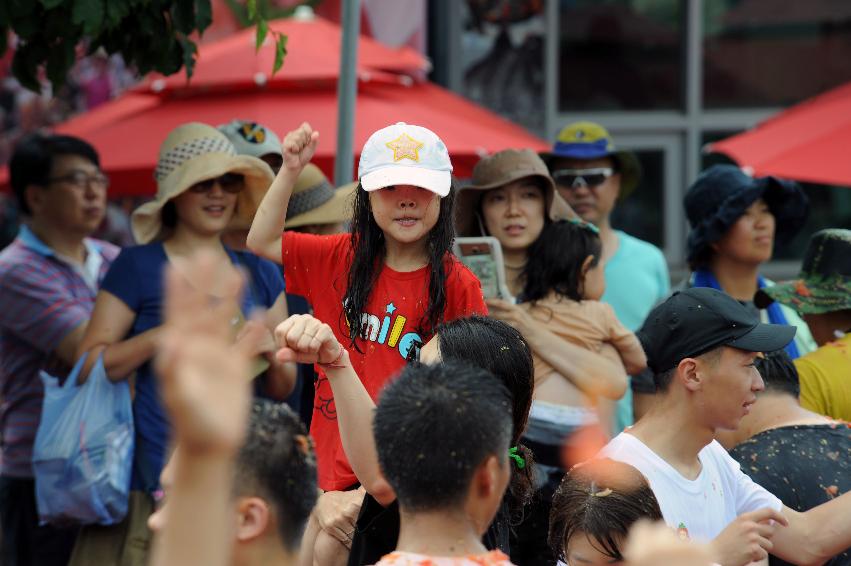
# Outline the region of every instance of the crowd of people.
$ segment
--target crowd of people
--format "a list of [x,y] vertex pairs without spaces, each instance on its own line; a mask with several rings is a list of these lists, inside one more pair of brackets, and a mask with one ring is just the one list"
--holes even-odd
[[[9,177],[23,222],[16,238],[0,255],[0,516],[2,564],[397,566],[672,564],[851,564],[851,427],[851,253],[851,230],[828,227],[812,235],[798,279],[776,284],[759,273],[777,244],[796,236],[808,215],[808,197],[796,183],[771,177],[753,178],[732,165],[716,165],[704,171],[686,192],[689,276],[673,288],[661,250],[611,226],[611,212],[638,187],[641,171],[636,155],[619,148],[601,125],[582,121],[565,127],[548,153],[513,147],[482,158],[467,181],[455,179],[450,153],[436,131],[400,122],[375,131],[361,150],[357,182],[336,189],[311,161],[321,136],[307,123],[280,137],[261,124],[237,120],[220,126],[189,122],[174,129],[162,143],[155,171],[157,194],[131,214],[134,245],[118,246],[92,236],[104,223],[109,183],[96,151],[84,139],[35,133],[14,146]],[[84,358],[79,385],[99,363],[111,382],[131,382],[135,441],[126,517],[116,524],[40,524],[32,456],[44,399],[43,371],[61,380]],[[496,239],[508,294],[485,295],[480,280],[452,250],[456,237]]]

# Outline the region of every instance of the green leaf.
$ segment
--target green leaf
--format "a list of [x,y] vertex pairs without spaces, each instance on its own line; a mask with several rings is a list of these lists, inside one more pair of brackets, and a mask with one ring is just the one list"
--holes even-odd
[[119,26],[124,19],[130,15],[131,9],[131,2],[127,0],[106,0],[105,21],[105,27],[108,29],[114,29]]
[[276,72],[282,68],[287,51],[286,47],[288,38],[285,34],[278,34],[276,41],[276,51],[272,74],[274,75]]
[[180,38],[179,41],[183,51],[183,64],[186,69],[187,79],[191,78],[194,69],[195,61],[195,56],[197,53],[197,47],[195,43],[186,38]]
[[258,23],[256,29],[256,51],[260,49],[267,36],[268,32],[268,22],[262,18]]
[[83,26],[83,31],[85,35],[92,37],[99,35],[103,24],[105,9],[104,0],[73,0],[72,23]]
[[68,73],[75,62],[75,43],[71,41],[64,41],[62,45],[54,45],[48,54],[46,68],[48,78],[51,82],[55,92],[65,81]]
[[18,47],[15,52],[12,62],[12,72],[22,86],[36,93],[41,93],[41,86],[36,76],[38,66],[31,52],[29,44],[25,44]]
[[40,30],[41,26],[40,15],[36,3],[28,0],[13,0],[6,8],[12,30],[23,40],[28,40]]
[[40,0],[41,5],[47,10],[53,9],[66,2],[68,0]]
[[257,17],[257,11],[256,0],[246,0],[246,7],[247,11],[248,19],[252,22],[256,21]]
[[191,34],[194,29],[194,0],[178,0],[172,4],[170,11],[175,29],[183,34],[187,35]]
[[195,25],[199,33],[202,33],[208,28],[212,22],[212,6],[210,0],[195,0]]

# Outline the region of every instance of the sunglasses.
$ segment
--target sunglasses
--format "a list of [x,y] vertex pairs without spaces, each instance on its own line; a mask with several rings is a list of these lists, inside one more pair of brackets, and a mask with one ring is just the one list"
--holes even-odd
[[194,193],[209,193],[215,184],[218,184],[221,189],[225,192],[233,194],[241,192],[244,187],[244,176],[240,174],[228,173],[219,177],[198,182],[193,185],[189,190]]
[[593,187],[601,185],[610,177],[614,174],[614,169],[609,167],[603,168],[577,169],[561,169],[552,172],[552,178],[560,186],[571,188],[576,188],[580,186]]

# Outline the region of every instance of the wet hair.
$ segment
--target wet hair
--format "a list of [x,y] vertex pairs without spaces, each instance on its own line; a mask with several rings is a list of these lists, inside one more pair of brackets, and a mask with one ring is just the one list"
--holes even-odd
[[602,253],[602,243],[598,233],[580,223],[563,220],[558,220],[545,225],[540,235],[530,247],[527,253],[527,261],[522,274],[524,283],[523,296],[525,301],[535,302],[545,298],[552,292],[576,301],[582,300],[584,290],[582,268],[583,263],[588,256],[593,256],[592,267],[599,263]]
[[297,551],[307,522],[318,497],[316,461],[312,443],[303,424],[296,415],[287,405],[257,398],[253,403],[245,442],[238,454],[236,464],[235,490],[238,495],[255,495],[270,503],[277,520],[278,534],[285,548],[290,551]]
[[95,149],[87,142],[79,138],[63,135],[45,135],[37,133],[27,136],[16,145],[9,164],[10,183],[12,187],[21,211],[28,215],[33,213],[26,202],[25,191],[29,185],[46,186],[53,173],[54,158],[68,155],[81,157],[100,167],[99,157]]
[[512,429],[510,396],[505,386],[486,370],[454,361],[431,365],[407,365],[398,378],[390,383],[381,394],[374,418],[373,429],[380,466],[386,479],[396,493],[401,509],[413,512],[435,511],[459,508],[467,497],[474,474],[488,457],[495,455],[504,466],[508,465],[508,452]]
[[519,442],[526,427],[531,406],[534,383],[534,368],[531,350],[523,336],[510,325],[492,318],[475,315],[470,317],[455,319],[438,327],[437,335],[442,359],[466,362],[489,371],[505,385],[511,397],[513,422],[511,441],[511,446],[517,446],[519,454],[527,464],[521,469],[512,463],[511,478],[505,498],[513,524],[522,521],[524,508],[534,493],[534,473],[532,452]]
[[632,525],[640,519],[662,520],[663,516],[658,502],[645,477],[634,466],[608,459],[599,459],[575,466],[564,477],[554,496],[551,509],[548,542],[555,555],[563,562],[567,562],[567,544],[573,536],[584,534],[597,550],[615,560],[622,560],[621,547]]
[[756,358],[755,364],[764,381],[766,392],[781,393],[789,394],[797,398],[800,394],[799,374],[791,358],[785,350],[781,349],[776,351],[764,354],[764,358]]
[[[383,266],[386,255],[386,246],[384,233],[374,219],[368,194],[359,183],[355,193],[351,229],[351,261],[344,298],[343,315],[347,324],[352,347],[361,352],[356,339],[364,337],[366,330],[362,322],[362,315]],[[441,322],[446,303],[447,256],[450,252],[455,235],[453,218],[456,189],[453,183],[448,195],[439,199],[440,211],[436,223],[426,236],[429,272],[428,301],[425,317],[416,322],[418,334],[424,338],[432,335],[437,325]]]

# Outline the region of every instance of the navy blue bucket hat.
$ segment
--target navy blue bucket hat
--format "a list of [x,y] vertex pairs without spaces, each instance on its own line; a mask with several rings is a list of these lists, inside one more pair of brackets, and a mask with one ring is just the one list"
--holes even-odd
[[720,240],[755,201],[763,197],[776,221],[775,242],[782,245],[789,242],[803,227],[809,212],[809,200],[798,183],[773,177],[754,178],[746,174],[737,165],[713,165],[701,173],[685,194],[684,205],[691,229],[687,241],[687,261],[694,268],[702,266],[695,265],[706,253],[711,244]]

